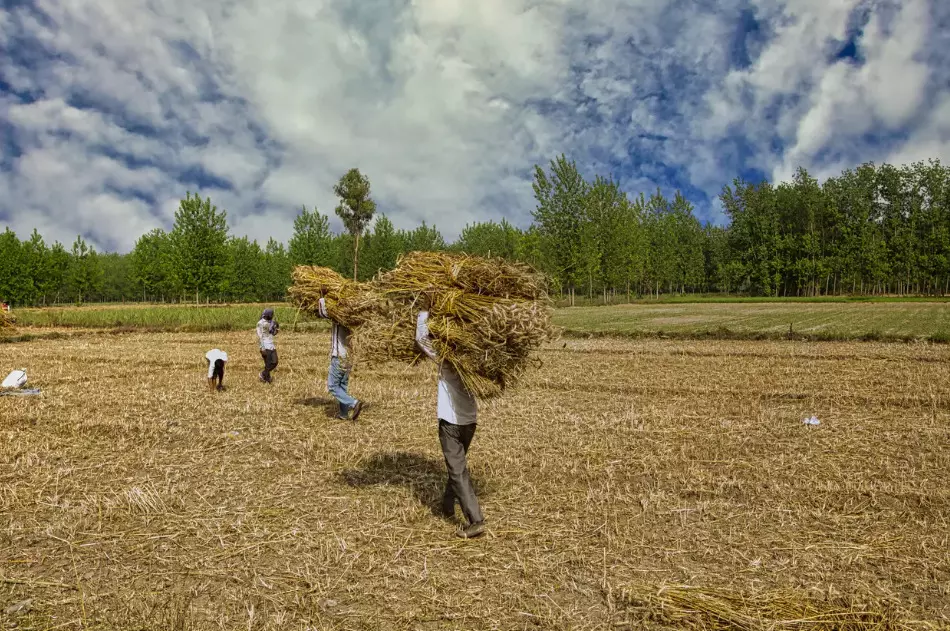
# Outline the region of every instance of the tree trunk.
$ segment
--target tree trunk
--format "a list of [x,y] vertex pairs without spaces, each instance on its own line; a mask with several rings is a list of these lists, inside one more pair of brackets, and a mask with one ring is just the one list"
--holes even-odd
[[359,243],[360,236],[358,232],[355,234],[354,249],[354,268],[353,272],[354,276],[354,281],[358,281],[358,265]]

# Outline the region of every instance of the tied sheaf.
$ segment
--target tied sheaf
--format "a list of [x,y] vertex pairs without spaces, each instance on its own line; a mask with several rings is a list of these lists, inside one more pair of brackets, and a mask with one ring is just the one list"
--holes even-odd
[[542,344],[555,337],[545,277],[529,266],[498,259],[430,252],[413,252],[400,258],[395,268],[364,284],[347,280],[328,268],[302,266],[294,269],[294,283],[289,292],[290,299],[298,308],[316,314],[319,299],[324,298],[328,315],[353,331],[351,361],[403,361],[412,364],[422,358],[414,339],[416,315],[425,308],[430,313],[429,328],[440,360],[448,363],[455,369],[470,392],[480,399],[492,399],[516,383]]

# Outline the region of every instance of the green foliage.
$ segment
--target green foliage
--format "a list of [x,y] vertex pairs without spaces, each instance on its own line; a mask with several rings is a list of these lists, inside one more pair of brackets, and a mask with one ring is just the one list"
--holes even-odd
[[227,242],[228,254],[227,258],[229,265],[227,275],[226,294],[230,299],[240,302],[252,302],[260,299],[264,267],[264,253],[256,241],[251,241],[246,237],[232,238]]
[[173,267],[173,252],[170,236],[160,229],[156,229],[139,238],[130,256],[131,262],[131,278],[136,294],[141,294],[142,300],[162,300],[176,293],[176,278]]
[[540,246],[549,272],[558,286],[573,288],[579,281],[583,282],[597,257],[593,249],[594,237],[587,213],[587,198],[589,186],[579,172],[574,161],[569,161],[562,155],[550,163],[550,176],[539,166],[535,166],[535,180],[533,184],[537,205],[533,215],[540,237]]
[[283,245],[270,237],[265,249],[260,279],[260,286],[258,294],[264,300],[268,301],[284,299],[291,274],[292,266],[290,257]]
[[226,220],[226,211],[218,211],[209,198],[202,200],[196,195],[192,197],[189,191],[181,202],[175,214],[175,223],[170,235],[171,247],[173,255],[173,271],[178,285],[188,296],[195,295],[197,300],[201,295],[217,294],[222,288],[228,266],[228,228]]
[[359,169],[353,168],[346,173],[334,187],[334,192],[340,200],[335,212],[341,219],[345,227],[353,238],[353,268],[354,280],[357,276],[360,240],[365,229],[372,219],[377,206],[370,196],[371,190],[369,179],[360,173]]
[[424,220],[421,225],[409,232],[403,234],[403,252],[420,251],[438,251],[445,250],[447,246],[445,241],[441,234],[434,225],[428,226]]
[[28,302],[34,291],[34,285],[32,279],[28,273],[30,266],[29,254],[14,233],[8,227],[0,236],[0,301],[16,304]]
[[522,246],[522,232],[510,224],[505,218],[499,223],[491,221],[466,225],[452,249],[478,256],[494,256],[512,259],[519,258]]
[[505,220],[468,224],[454,243],[448,244],[436,227],[425,222],[411,230],[397,230],[386,215],[375,216],[368,180],[354,168],[334,187],[347,231],[332,235],[326,215],[303,207],[294,222],[294,234],[286,246],[270,238],[265,248],[249,238],[229,238],[225,212],[189,192],[181,202],[171,234],[156,229],[141,237],[130,254],[99,255],[80,237],[69,252],[58,242],[49,247],[36,230],[23,242],[9,229],[0,234],[0,298],[18,306],[78,301],[174,301],[194,299],[196,293],[210,301],[275,301],[285,296],[293,264],[328,265],[344,275],[365,280],[394,267],[400,254],[412,250],[452,250],[526,261],[549,274],[554,292],[576,293],[588,303],[614,301],[617,293],[663,301],[684,295],[710,292],[776,298],[814,298],[839,295],[941,295],[950,293],[950,170],[937,161],[901,166],[866,164],[820,183],[802,168],[786,183],[736,181],[724,188],[719,198],[729,226],[700,225],[689,202],[679,193],[628,196],[614,180],[596,176],[588,182],[563,154],[549,164],[548,171],[536,166],[533,186],[537,203],[531,225],[522,230]]
[[71,295],[78,303],[82,303],[89,295],[100,291],[102,287],[104,274],[99,257],[95,249],[89,246],[81,236],[78,236],[72,247],[68,275],[68,287]]
[[294,221],[294,233],[289,242],[288,247],[290,260],[293,265],[330,266],[334,261],[333,238],[330,232],[328,218],[320,213],[316,208],[309,212],[305,205]]
[[364,239],[363,254],[359,277],[364,279],[372,277],[382,271],[386,271],[394,268],[398,258],[403,252],[404,239],[395,229],[392,222],[382,213],[377,218],[372,233],[367,235]]

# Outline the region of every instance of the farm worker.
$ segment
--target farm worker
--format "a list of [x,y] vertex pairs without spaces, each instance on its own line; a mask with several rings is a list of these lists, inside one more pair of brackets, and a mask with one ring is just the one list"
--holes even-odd
[[[448,476],[441,507],[443,516],[450,519],[455,513],[455,503],[458,499],[469,526],[457,530],[457,536],[464,538],[474,538],[484,534],[484,520],[469,473],[466,456],[476,429],[477,404],[473,395],[466,389],[457,372],[449,363],[441,362],[439,366],[437,405],[438,428],[439,438],[447,469]],[[428,311],[421,311],[417,317],[416,342],[424,353],[433,361],[440,362],[433,348],[428,326]]]
[[210,390],[215,390],[215,381],[217,378],[217,390],[222,392],[225,368],[228,358],[227,353],[216,348],[207,352],[205,356],[208,363],[208,382]]
[[264,362],[264,370],[259,374],[260,381],[267,383],[272,383],[271,372],[278,366],[278,357],[276,347],[274,341],[274,336],[278,334],[279,329],[279,325],[274,318],[274,313],[273,309],[268,308],[263,311],[262,316],[257,325],[257,333],[260,343],[260,349],[262,358]]
[[[331,319],[330,365],[329,366],[327,386],[330,393],[339,402],[339,412],[337,418],[357,420],[361,412],[363,405],[362,401],[356,399],[348,393],[348,385],[350,373],[350,368],[343,366],[347,356],[347,348],[351,331],[345,326],[334,320],[328,315],[324,298],[320,298],[318,302],[318,315],[322,318]],[[351,409],[353,416],[349,415]]]

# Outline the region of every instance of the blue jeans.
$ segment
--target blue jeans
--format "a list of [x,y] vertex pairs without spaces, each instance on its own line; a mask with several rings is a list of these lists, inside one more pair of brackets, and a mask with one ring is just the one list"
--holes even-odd
[[339,357],[332,357],[330,363],[328,377],[328,390],[340,404],[340,417],[346,417],[350,409],[356,404],[357,400],[348,394],[349,370],[342,367]]

